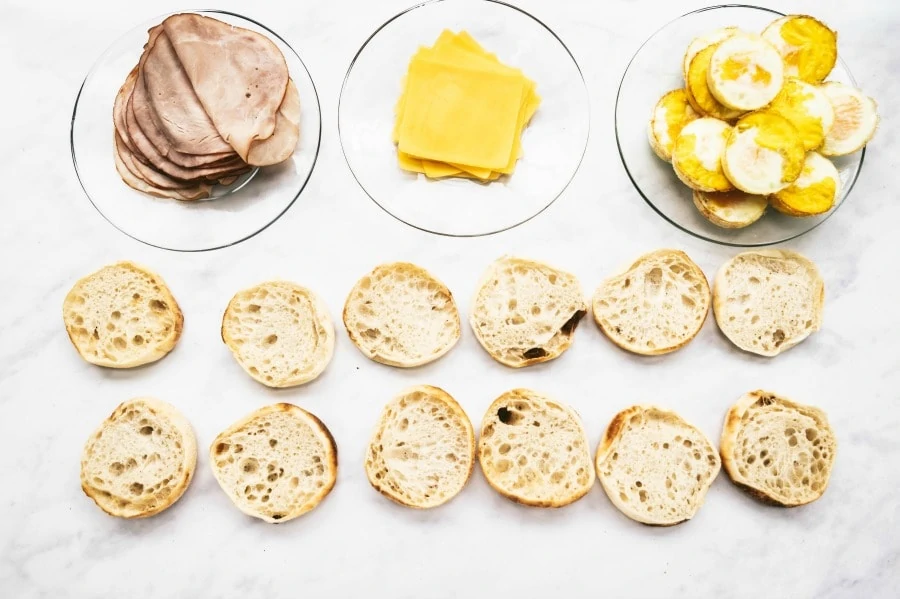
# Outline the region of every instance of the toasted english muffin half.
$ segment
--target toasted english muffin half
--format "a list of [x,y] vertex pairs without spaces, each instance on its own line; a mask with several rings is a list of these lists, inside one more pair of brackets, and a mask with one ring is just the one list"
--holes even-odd
[[184,319],[177,302],[161,277],[157,274],[132,262],[123,261],[106,266],[76,282],[63,301],[63,318],[68,336],[78,352],[88,363],[111,368],[131,368],[157,361],[173,350],[182,332]]
[[128,519],[153,516],[170,507],[181,498],[191,481],[196,468],[197,452],[196,438],[188,420],[172,405],[154,398],[136,398],[121,403],[89,438],[83,449],[81,461],[81,483],[83,491],[107,514]]
[[314,292],[293,283],[284,281],[269,281],[241,291],[231,299],[224,313],[221,330],[222,338],[240,365],[252,378],[269,387],[282,388],[304,384],[317,378],[329,364],[333,354],[335,333],[327,308]]
[[800,404],[770,392],[758,390],[744,395],[730,408],[726,416],[720,444],[721,458],[726,471],[734,483],[758,499],[770,504],[785,507],[793,507],[807,504],[820,498],[827,488],[836,455],[837,442],[825,413],[816,407]]
[[669,526],[690,520],[703,505],[707,491],[720,471],[721,463],[716,449],[702,432],[675,413],[653,406],[631,406],[618,413],[609,424],[599,445],[595,461],[597,476],[608,497],[615,507],[631,519],[648,525]]
[[392,399],[384,408],[367,450],[365,468],[370,484],[383,495],[401,505],[420,509],[436,507],[448,502],[462,490],[470,478],[475,458],[475,435],[471,422],[462,407],[445,390],[427,385],[420,385],[405,390]]
[[511,367],[518,368],[556,359],[571,346],[576,328],[587,310],[581,285],[574,275],[543,263],[522,258],[504,256],[491,264],[483,275],[472,304],[470,323],[476,337],[486,351],[498,362]]
[[626,270],[604,281],[595,292],[593,299],[593,313],[595,321],[603,333],[618,346],[634,353],[645,355],[659,355],[677,350],[689,343],[700,331],[708,313],[711,301],[710,289],[704,273],[683,251],[664,249],[643,255]]
[[824,303],[824,282],[815,264],[800,254],[786,250],[753,250],[738,254],[722,266],[716,275],[713,288],[713,308],[717,324],[725,336],[742,350],[764,356],[773,357],[800,343],[821,327]]
[[379,266],[359,280],[348,295],[343,312],[343,321],[351,340],[364,355],[373,360],[387,365],[406,368],[424,365],[440,358],[452,349],[461,336],[460,318],[455,301],[449,289],[433,275],[423,268],[412,263],[396,262]]
[[580,499],[589,492],[596,478],[585,431],[580,418],[571,408],[544,395],[528,389],[514,389],[503,394],[490,405],[482,421],[478,450],[478,456],[482,471],[491,487],[507,498],[521,504],[540,507],[562,507]]
[[337,447],[330,432],[323,422],[309,412],[289,403],[278,403],[261,408],[231,425],[214,439],[209,450],[210,466],[219,485],[236,507],[246,514],[270,523],[281,523],[298,517],[316,508],[333,489],[337,476]]

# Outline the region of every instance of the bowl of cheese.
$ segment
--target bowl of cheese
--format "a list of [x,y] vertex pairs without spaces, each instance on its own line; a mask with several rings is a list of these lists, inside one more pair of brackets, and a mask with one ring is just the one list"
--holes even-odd
[[490,0],[440,0],[422,4],[393,17],[372,34],[354,58],[345,77],[339,104],[339,134],[344,155],[354,176],[367,195],[392,216],[412,226],[433,233],[452,236],[479,236],[506,230],[527,221],[548,207],[564,190],[581,164],[589,133],[589,100],[581,71],[568,49],[544,23],[518,8]]

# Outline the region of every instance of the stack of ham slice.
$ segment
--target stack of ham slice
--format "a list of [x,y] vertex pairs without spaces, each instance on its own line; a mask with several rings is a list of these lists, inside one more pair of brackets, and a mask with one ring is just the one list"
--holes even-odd
[[229,185],[253,167],[276,164],[291,157],[299,140],[300,100],[282,52],[265,36],[196,14],[176,14],[151,30],[139,63],[129,74],[115,98],[113,117],[115,127],[114,154],[117,171],[126,184],[135,189],[156,196],[181,200],[194,200],[209,197],[214,185]]

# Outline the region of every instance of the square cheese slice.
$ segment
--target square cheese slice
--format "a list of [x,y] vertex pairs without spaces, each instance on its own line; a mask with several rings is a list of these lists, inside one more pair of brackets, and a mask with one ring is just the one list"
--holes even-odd
[[[536,85],[522,74],[521,70],[502,64],[495,55],[486,51],[471,35],[464,31],[457,34],[449,30],[444,30],[431,48],[420,48],[411,60],[411,63],[424,58],[436,63],[514,75],[521,77],[524,82],[523,94],[512,149],[507,166],[496,170],[488,168],[458,163],[447,163],[418,157],[398,151],[399,166],[405,170],[422,173],[431,178],[441,178],[455,176],[479,179],[483,181],[495,180],[503,174],[511,174],[522,154],[520,135],[540,104],[540,97],[536,92]],[[392,133],[393,143],[399,143],[399,134],[404,115],[408,77],[402,81],[402,92],[395,107],[395,123]]]
[[521,75],[501,72],[497,69],[483,69],[473,66],[465,66],[418,55],[410,64],[398,137],[399,151],[424,159],[474,166],[484,169],[502,169],[508,167],[517,135],[523,96],[526,83]]
[[502,64],[496,56],[484,50],[472,36],[464,31],[457,34],[445,29],[436,41],[431,52],[427,50],[421,55],[443,63],[449,62],[458,65],[520,76],[525,83],[521,107],[509,163],[504,169],[493,170],[465,164],[454,163],[450,165],[481,180],[495,180],[501,174],[508,174],[512,172],[521,153],[520,135],[527,121],[525,115],[529,118],[536,108],[529,109],[535,102],[534,84],[523,75],[520,70]]
[[[516,163],[522,154],[521,147],[521,135],[524,129],[530,121],[540,104],[542,98],[537,94],[535,83],[523,75],[525,82],[525,90],[520,111],[514,146],[508,165],[504,168],[496,170],[501,174],[510,174],[514,171]],[[487,52],[467,31],[461,31],[458,35],[446,30],[439,38],[435,45],[435,48],[445,45],[467,50],[483,60],[493,63],[502,68],[521,74],[520,70],[502,64],[494,54]]]

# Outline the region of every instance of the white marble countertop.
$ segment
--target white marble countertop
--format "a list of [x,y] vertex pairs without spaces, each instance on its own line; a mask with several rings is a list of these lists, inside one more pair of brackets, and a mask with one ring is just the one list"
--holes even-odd
[[[417,231],[388,216],[362,192],[347,169],[337,136],[337,98],[346,68],[363,39],[411,0],[252,3],[223,0],[216,6],[252,16],[280,32],[301,53],[319,90],[323,118],[322,149],[309,186],[290,211],[262,234],[232,248],[194,255],[149,248],[121,234],[98,215],[80,189],[71,163],[68,133],[74,98],[88,68],[111,41],[143,19],[184,7],[173,0],[137,3],[3,1],[0,21],[3,193],[0,275],[4,292],[0,325],[0,443],[5,459],[0,497],[0,598],[155,597],[273,599],[280,597],[490,598],[575,597],[898,597],[900,590],[900,286],[896,275],[900,133],[895,107],[900,91],[900,4],[891,0],[796,0],[769,4],[784,12],[814,13],[840,31],[840,52],[863,88],[881,102],[882,122],[850,200],[830,222],[789,245],[816,260],[827,282],[824,330],[776,360],[758,359],[734,349],[709,319],[699,337],[684,350],[662,358],[637,358],[615,348],[586,320],[572,349],[559,360],[519,372],[500,366],[481,350],[469,329],[447,357],[424,368],[404,372],[368,362],[341,332],[332,364],[314,384],[281,392],[264,389],[240,371],[218,336],[221,313],[234,291],[270,277],[289,278],[320,292],[336,318],[352,283],[379,261],[414,260],[436,272],[456,294],[465,315],[479,273],[503,252],[532,256],[570,269],[590,291],[609,273],[642,252],[667,246],[685,249],[710,274],[737,250],[695,240],[662,220],[638,197],[621,166],[612,132],[616,85],[631,55],[650,33],[675,16],[701,5],[699,1],[523,0],[519,3],[556,30],[579,60],[592,98],[592,135],[581,169],[563,196],[539,218],[506,233],[477,239],[443,238]],[[642,527],[616,512],[598,485],[585,499],[561,510],[545,511],[515,505],[492,492],[477,469],[464,493],[443,508],[421,513],[395,506],[370,488],[361,465],[364,449],[382,404],[403,387],[420,382],[443,386],[459,400],[476,424],[492,399],[509,387],[530,386],[569,402],[582,414],[593,444],[615,412],[634,403],[651,401],[675,409],[717,440],[726,408],[743,392],[764,387],[827,409],[840,445],[831,484],[821,501],[788,511],[764,506],[737,490],[722,473],[695,520],[670,529]],[[174,508],[143,522],[108,518],[80,492],[78,476],[79,453],[89,433],[121,400],[140,395],[154,395],[177,405],[193,423],[202,449],[230,422],[267,403],[288,400],[314,412],[328,424],[341,450],[337,488],[316,511],[280,527],[242,516],[217,487],[202,451],[193,485]],[[153,366],[129,372],[102,370],[82,362],[66,337],[60,317],[61,300],[76,278],[119,258],[145,263],[164,275],[187,316],[184,336],[173,354]]]

